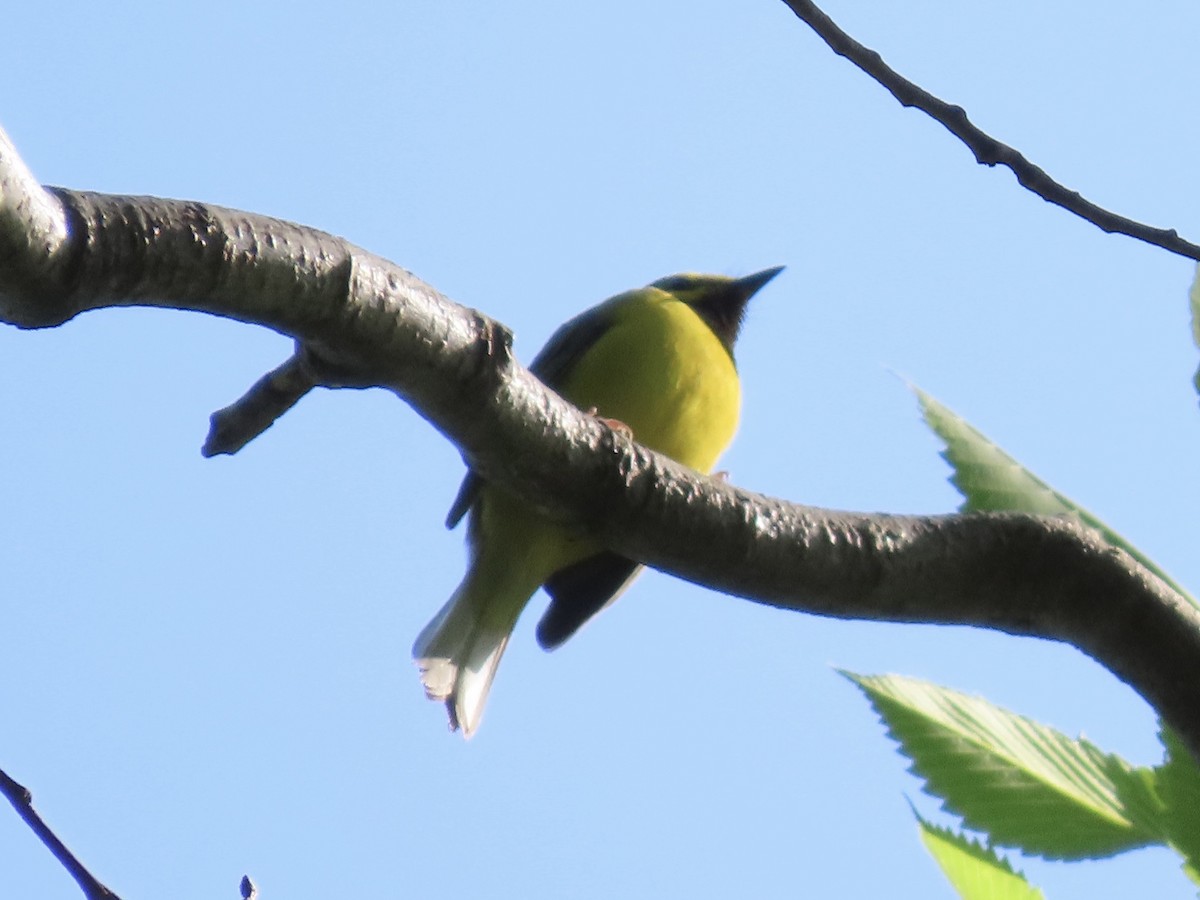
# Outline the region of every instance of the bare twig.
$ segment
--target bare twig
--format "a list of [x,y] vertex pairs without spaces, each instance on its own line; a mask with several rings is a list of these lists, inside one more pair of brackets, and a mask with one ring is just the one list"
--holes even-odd
[[281,365],[260,379],[235,403],[212,414],[209,434],[202,448],[202,454],[207,457],[223,454],[234,454],[269,427],[317,384],[312,368],[305,363],[305,355],[299,351]]
[[292,408],[314,387],[347,388],[375,387],[374,381],[355,370],[354,366],[335,360],[320,352],[318,346],[297,340],[294,354],[281,365],[261,378],[238,401],[210,415],[210,430],[201,451],[206,458],[221,454],[234,454],[269,428],[279,418]]
[[810,0],[784,0],[791,10],[817,33],[835,53],[849,60],[887,89],[903,106],[918,108],[943,125],[970,149],[979,163],[988,166],[1004,165],[1013,172],[1019,183],[1048,202],[1057,205],[1095,225],[1105,232],[1123,234],[1200,262],[1200,247],[1180,237],[1174,229],[1156,228],[1116,214],[1097,205],[1059,183],[1013,148],[988,135],[972,123],[962,107],[945,102],[905,78],[888,66],[877,52],[854,40]]
[[88,900],[121,900],[118,896],[95,878],[54,833],[33,807],[31,792],[0,769],[0,791],[10,802],[25,822],[79,885]]

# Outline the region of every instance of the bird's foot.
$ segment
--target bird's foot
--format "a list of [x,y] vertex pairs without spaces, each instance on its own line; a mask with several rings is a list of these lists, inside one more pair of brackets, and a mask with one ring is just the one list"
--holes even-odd
[[633,439],[633,431],[630,426],[618,419],[599,416],[597,408],[593,406],[586,411],[587,415],[591,416],[608,427],[612,430],[621,434],[626,438]]

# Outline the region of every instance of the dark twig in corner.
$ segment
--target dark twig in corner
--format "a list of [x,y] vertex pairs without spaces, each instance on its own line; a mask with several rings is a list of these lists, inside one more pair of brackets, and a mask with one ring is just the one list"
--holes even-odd
[[1155,228],[1124,217],[1098,206],[1060,184],[1016,150],[985,133],[971,122],[962,107],[946,103],[903,77],[885,64],[879,53],[860,44],[843,31],[810,0],[784,0],[791,10],[820,36],[834,52],[849,60],[887,89],[903,106],[918,108],[943,125],[970,149],[979,163],[990,166],[1004,165],[1013,172],[1019,183],[1048,202],[1055,204],[1090,222],[1106,232],[1123,234],[1200,262],[1200,247],[1180,237],[1175,230]]
[[88,900],[121,900],[117,895],[97,880],[52,831],[33,807],[31,793],[0,769],[0,791],[10,802],[25,822],[80,886]]

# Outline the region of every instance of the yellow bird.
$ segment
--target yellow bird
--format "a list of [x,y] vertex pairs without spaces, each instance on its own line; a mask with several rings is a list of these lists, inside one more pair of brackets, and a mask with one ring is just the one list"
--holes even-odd
[[[531,364],[530,371],[576,406],[627,425],[638,442],[700,472],[709,473],[736,433],[740,408],[740,384],[732,353],[749,299],[783,268],[777,267],[738,279],[715,275],[682,274],[664,278],[644,288],[620,294],[570,320],[557,331]],[[451,528],[469,511],[469,567],[456,592],[416,639],[413,651],[427,695],[446,704],[452,729],[461,728],[467,738],[477,729],[496,670],[519,615],[539,586],[545,588],[552,600],[536,631],[542,648],[555,649],[599,611],[614,601],[642,566],[537,515],[524,502],[468,472],[446,522]]]

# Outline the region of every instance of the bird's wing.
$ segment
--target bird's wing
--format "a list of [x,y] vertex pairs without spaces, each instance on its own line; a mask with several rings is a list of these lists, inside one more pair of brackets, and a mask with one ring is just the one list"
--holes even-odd
[[542,585],[551,598],[551,603],[538,624],[536,634],[539,645],[546,650],[553,650],[571,637],[582,625],[617,599],[644,568],[639,564],[611,551],[604,551],[557,572]]
[[[551,389],[559,391],[577,361],[602,337],[612,322],[612,302],[610,301],[588,310],[565,323],[555,332],[530,365],[529,370]],[[446,527],[453,529],[476,502],[484,481],[472,471],[467,472],[447,516]]]
[[559,390],[579,359],[607,332],[613,322],[616,302],[623,298],[619,297],[585,311],[562,325],[551,337],[529,366],[530,371],[545,384],[555,390]]

